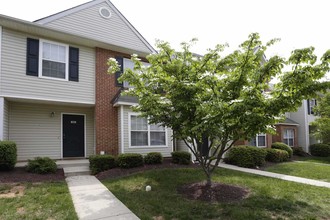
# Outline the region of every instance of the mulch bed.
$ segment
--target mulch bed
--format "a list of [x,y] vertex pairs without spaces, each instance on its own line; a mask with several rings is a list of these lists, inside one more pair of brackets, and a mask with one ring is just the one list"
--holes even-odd
[[195,183],[188,184],[181,186],[176,190],[186,198],[193,200],[198,200],[210,202],[216,202],[229,203],[241,201],[242,199],[247,198],[249,194],[249,190],[242,187],[231,185],[219,183],[212,183],[211,187],[207,186],[205,182],[201,182]]
[[25,170],[25,168],[21,167],[17,167],[10,171],[0,171],[0,184],[3,183],[14,183],[29,182],[33,183],[40,182],[64,181],[65,179],[63,169],[58,169],[56,173],[48,174],[40,174],[30,173]]

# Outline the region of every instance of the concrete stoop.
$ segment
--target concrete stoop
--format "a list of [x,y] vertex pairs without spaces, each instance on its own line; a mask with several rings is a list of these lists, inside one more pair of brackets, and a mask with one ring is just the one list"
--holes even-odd
[[78,160],[64,160],[58,161],[56,162],[59,168],[63,168],[64,174],[66,177],[84,175],[90,175],[91,172],[89,168],[89,161],[86,159],[82,159]]

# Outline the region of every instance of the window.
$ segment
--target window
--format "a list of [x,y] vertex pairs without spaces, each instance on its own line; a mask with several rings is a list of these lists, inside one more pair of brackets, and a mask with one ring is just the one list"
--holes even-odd
[[[126,88],[132,88],[127,81],[125,81],[122,83],[118,82],[118,79],[125,70],[125,69],[129,69],[134,70],[134,62],[130,59],[125,58],[121,57],[116,57],[116,59],[120,67],[120,70],[115,74],[116,80],[116,86],[118,86]],[[145,62],[141,62],[145,67],[150,66],[150,64]]]
[[249,145],[253,146],[262,147],[266,147],[266,134],[258,134],[257,136],[249,141]]
[[68,78],[68,46],[52,42],[46,41],[42,41],[41,39],[40,44],[40,60],[39,65],[42,65],[38,68],[42,71],[38,73],[40,77],[47,77],[67,80]]
[[136,115],[130,115],[130,146],[134,147],[157,146],[165,146],[166,144],[166,132],[164,127],[159,125],[153,124],[148,124],[147,118],[143,118]]
[[294,146],[294,129],[284,129],[283,138],[283,142],[289,146]]
[[314,112],[313,110],[314,108],[317,104],[316,99],[311,99],[307,100],[308,113],[309,115],[312,114],[313,116]]

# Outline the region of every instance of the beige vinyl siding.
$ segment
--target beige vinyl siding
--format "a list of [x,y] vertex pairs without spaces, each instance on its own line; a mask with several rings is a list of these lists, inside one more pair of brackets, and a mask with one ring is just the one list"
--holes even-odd
[[[62,145],[61,147],[62,139],[61,129],[62,119],[61,113],[85,114],[86,140],[86,157],[94,153],[94,108],[90,107],[89,108],[54,105],[33,104],[27,103],[10,102],[9,123],[9,139],[16,142],[18,153],[18,159],[19,161],[30,159],[39,156],[47,156],[53,159],[62,159]],[[51,118],[50,113],[55,111],[55,116]]]
[[4,118],[3,133],[3,140],[8,140],[8,136],[9,122],[9,104],[7,100],[5,98],[4,100]]
[[177,146],[176,144],[177,150],[178,151],[183,151],[190,152],[190,150],[186,145],[183,140],[179,139],[177,139],[176,142]]
[[[71,46],[79,48],[79,82],[66,81],[42,78],[26,75],[26,59],[27,37],[38,39],[36,36],[28,36],[24,34],[12,31],[7,29],[3,29],[3,36],[2,53],[7,55],[2,57],[2,72],[0,80],[0,94],[5,97],[14,97],[30,99],[35,99],[55,101],[92,104],[95,104],[95,48],[80,47],[75,45],[69,45]],[[62,44],[66,42],[58,42]]]
[[129,113],[133,112],[128,105],[123,107],[124,112],[123,116],[124,116],[123,120],[124,130],[123,128],[124,134],[124,153],[139,153],[144,155],[150,152],[159,152],[165,157],[167,157],[171,156],[172,148],[173,144],[172,139],[172,131],[171,129],[167,129],[167,147],[153,147],[137,148],[133,148],[129,147],[129,126],[128,121]]
[[151,53],[151,52],[145,44],[137,35],[126,23],[120,15],[114,10],[110,9],[112,16],[108,19],[101,17],[98,10],[102,7],[110,8],[107,3],[104,2],[93,6],[68,15],[45,24],[44,25],[49,27],[70,33],[75,34],[103,42],[109,44],[144,52]]

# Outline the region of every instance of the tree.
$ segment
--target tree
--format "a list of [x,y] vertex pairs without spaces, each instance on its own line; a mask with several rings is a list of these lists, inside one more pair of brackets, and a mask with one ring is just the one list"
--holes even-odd
[[[140,112],[142,117],[147,117],[150,123],[160,124],[173,129],[175,138],[182,139],[198,160],[207,178],[207,185],[211,186],[211,175],[223,157],[224,153],[230,149],[238,139],[250,139],[259,133],[265,133],[273,131],[274,126],[286,112],[294,111],[301,105],[302,101],[329,87],[329,82],[318,82],[329,70],[330,50],[325,53],[317,65],[313,47],[294,50],[287,60],[278,56],[273,56],[267,60],[263,59],[268,47],[276,43],[277,39],[273,39],[265,44],[261,42],[258,33],[253,33],[241,44],[239,49],[227,55],[221,56],[227,45],[217,45],[215,49],[211,49],[203,56],[197,56],[189,50],[196,40],[186,43],[181,43],[182,51],[174,51],[167,42],[157,42],[159,53],[148,55],[147,59],[151,65],[147,67],[143,66],[136,55],[131,56],[135,66],[134,70],[125,70],[120,80],[129,82],[133,87],[124,93],[137,97],[140,105],[133,107],[134,111]],[[109,73],[116,71],[118,67],[114,59],[109,59]],[[270,91],[269,84],[270,80],[275,77],[279,80]],[[284,69],[289,66],[291,70]]]
[[316,120],[312,123],[313,129],[313,135],[324,143],[330,143],[330,93],[329,91],[323,96],[322,96],[318,102],[319,103],[318,105],[314,107],[314,112],[320,117],[315,119]]

